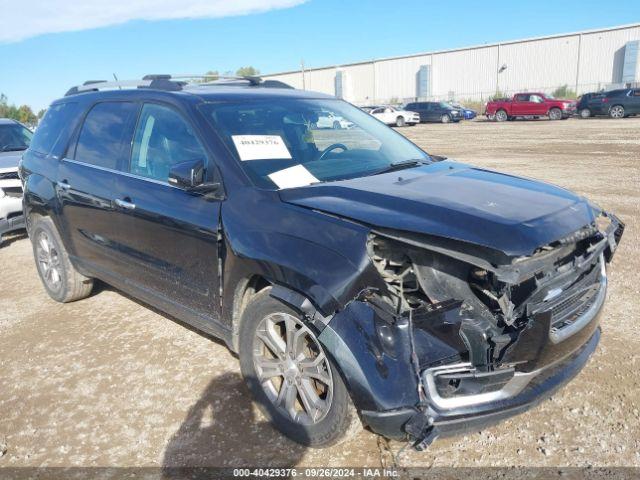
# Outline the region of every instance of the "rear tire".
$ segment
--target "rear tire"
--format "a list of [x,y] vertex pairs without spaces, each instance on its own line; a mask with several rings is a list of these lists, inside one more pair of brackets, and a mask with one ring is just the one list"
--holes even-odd
[[404,117],[400,116],[398,116],[396,120],[396,126],[399,127],[404,127],[405,125],[405,121]]
[[360,430],[360,421],[338,369],[326,353],[312,330],[301,319],[296,311],[270,296],[271,286],[260,291],[251,299],[242,316],[239,340],[239,355],[242,374],[261,410],[277,429],[294,441],[303,445],[315,447],[324,447],[344,441]]
[[553,121],[562,119],[562,111],[558,108],[551,108],[548,115],[550,120],[554,120]]
[[609,112],[609,117],[617,119],[626,117],[625,116],[625,110],[623,106],[621,105],[616,105],[612,106]]
[[29,230],[29,234],[32,244],[37,270],[46,291],[53,300],[63,303],[79,300],[89,296],[93,287],[93,280],[79,273],[72,264],[55,226],[49,217],[37,217]]
[[339,121],[334,121],[333,124],[333,129],[341,129],[342,127]]
[[497,122],[503,122],[508,120],[509,118],[506,111],[504,110],[498,110],[495,115],[495,118]]

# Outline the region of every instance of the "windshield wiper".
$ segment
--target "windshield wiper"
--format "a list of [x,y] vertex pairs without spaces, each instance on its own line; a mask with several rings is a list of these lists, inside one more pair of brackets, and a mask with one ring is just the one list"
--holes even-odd
[[388,166],[380,170],[373,172],[367,176],[372,176],[391,172],[395,171],[414,167],[420,165],[421,165],[425,162],[418,160],[413,159],[411,160],[407,160],[395,162],[392,163]]

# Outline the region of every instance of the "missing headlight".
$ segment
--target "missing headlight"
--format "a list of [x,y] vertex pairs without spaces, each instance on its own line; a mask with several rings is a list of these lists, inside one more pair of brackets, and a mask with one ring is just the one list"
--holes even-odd
[[397,313],[421,305],[424,300],[424,296],[421,292],[415,273],[412,262],[408,255],[406,246],[401,245],[396,242],[371,234],[367,246],[369,255],[374,265],[387,285],[389,295],[384,298],[395,307]]

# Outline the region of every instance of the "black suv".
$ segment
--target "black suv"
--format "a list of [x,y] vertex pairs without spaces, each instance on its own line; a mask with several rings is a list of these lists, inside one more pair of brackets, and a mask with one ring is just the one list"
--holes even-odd
[[583,94],[579,97],[576,106],[576,113],[582,118],[588,118],[594,115],[593,110],[599,107],[605,94],[604,92],[591,92]]
[[612,118],[622,118],[640,114],[640,88],[627,88],[623,89],[617,89],[602,93],[588,101],[588,107],[590,114],[594,116],[607,115]]
[[438,122],[443,123],[458,122],[463,119],[463,116],[460,109],[455,108],[447,103],[443,102],[415,102],[409,103],[403,109],[419,113],[421,122]]
[[[526,410],[578,374],[599,341],[598,315],[604,302],[607,282],[605,264],[610,261],[622,234],[623,224],[581,197],[557,187],[429,156],[406,138],[354,106],[323,94],[273,87],[254,78],[191,84],[164,76],[148,76],[137,86],[105,83],[76,87],[51,105],[21,163],[25,212],[36,264],[45,289],[56,301],[67,302],[89,296],[95,278],[106,282],[179,319],[220,338],[239,356],[242,373],[262,410],[282,432],[302,444],[318,446],[337,442],[361,422],[386,437],[411,440],[420,449],[437,437],[472,429]],[[318,117],[339,116],[354,125],[348,129],[317,128]]]

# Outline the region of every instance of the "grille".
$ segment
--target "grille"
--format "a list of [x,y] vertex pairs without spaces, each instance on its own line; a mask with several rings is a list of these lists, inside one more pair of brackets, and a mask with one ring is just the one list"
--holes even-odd
[[0,180],[11,180],[9,179],[19,180],[19,176],[17,171],[13,171],[11,172],[6,172],[0,173]]
[[552,329],[557,331],[571,324],[587,311],[593,304],[602,285],[599,282],[588,287],[582,289],[561,301],[552,308]]

